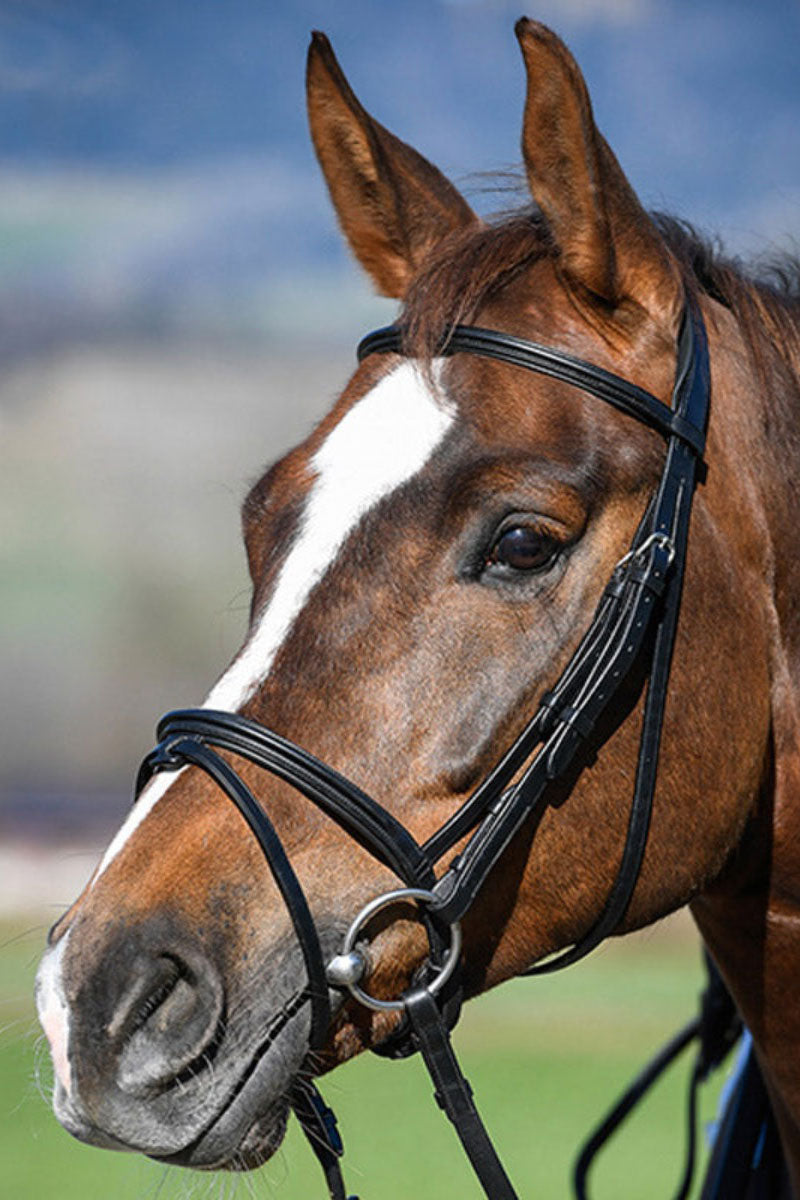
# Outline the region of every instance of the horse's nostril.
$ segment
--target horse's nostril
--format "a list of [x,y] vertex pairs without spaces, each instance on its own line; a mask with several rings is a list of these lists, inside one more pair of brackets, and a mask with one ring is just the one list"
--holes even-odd
[[223,1004],[223,990],[217,971],[206,961],[199,971],[177,956],[163,954],[145,964],[139,961],[133,982],[120,999],[107,1026],[108,1037],[118,1056],[117,1084],[124,1091],[134,1095],[147,1095],[174,1084],[182,1073],[194,1066],[203,1055],[210,1054],[220,1026]]
[[146,964],[140,959],[136,962],[132,982],[119,999],[108,1023],[106,1031],[112,1043],[121,1046],[142,1027],[173,991],[182,974],[181,965],[175,957],[163,954]]
[[[170,964],[172,969],[168,970],[167,977],[143,1003],[141,1007],[134,1015],[134,1020],[131,1034],[136,1033],[139,1029],[143,1028],[154,1014],[159,1013],[159,1023],[164,1026],[165,1010],[175,1005],[168,1004],[175,996],[180,984],[185,982],[182,978],[177,964]],[[185,986],[179,990],[185,993]]]

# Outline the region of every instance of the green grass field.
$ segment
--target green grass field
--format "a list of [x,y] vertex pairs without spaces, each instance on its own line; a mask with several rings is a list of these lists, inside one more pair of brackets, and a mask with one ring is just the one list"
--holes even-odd
[[[551,979],[515,982],[468,1006],[455,1040],[482,1113],[521,1196],[538,1200],[568,1200],[574,1150],[633,1072],[692,1012],[702,980],[697,942],[681,923],[606,945],[587,962]],[[315,1161],[294,1127],[280,1153],[266,1168],[247,1176],[201,1175],[163,1167],[140,1158],[81,1147],[58,1127],[42,1094],[50,1091],[50,1069],[32,1013],[30,990],[45,931],[0,925],[0,1195],[11,1200],[166,1200],[181,1198],[273,1197],[278,1200],[322,1200],[325,1194]],[[367,1200],[445,1200],[480,1196],[447,1122],[433,1102],[429,1082],[419,1062],[390,1063],[367,1055],[322,1081],[322,1090],[338,1115],[347,1151],[345,1162],[347,1187]],[[593,1179],[595,1200],[655,1200],[672,1195],[682,1163],[686,1065],[682,1064],[636,1115],[597,1166]],[[719,1081],[704,1095],[703,1119],[713,1116]]]

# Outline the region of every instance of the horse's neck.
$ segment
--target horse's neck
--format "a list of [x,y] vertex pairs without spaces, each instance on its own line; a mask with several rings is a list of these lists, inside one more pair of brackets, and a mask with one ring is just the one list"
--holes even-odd
[[765,547],[768,571],[772,573],[775,611],[785,652],[795,661],[792,670],[800,690],[800,523],[800,306],[799,302],[792,308],[788,304],[779,308],[780,320],[762,321],[760,335],[754,335],[757,368],[754,373],[752,402],[757,410],[760,447],[759,489],[770,543]]
[[[699,928],[732,989],[746,1022],[751,1028],[773,1102],[790,1165],[795,1192],[800,1198],[800,309],[793,315],[787,310],[779,348],[766,337],[761,370],[756,373],[749,402],[757,407],[751,455],[739,452],[736,483],[747,476],[754,526],[761,534],[753,540],[756,558],[763,555],[763,565],[752,562],[742,574],[741,605],[758,610],[769,633],[771,739],[766,751],[761,786],[740,843],[722,876],[702,893],[692,906]],[[764,698],[742,696],[742,702],[756,704]]]

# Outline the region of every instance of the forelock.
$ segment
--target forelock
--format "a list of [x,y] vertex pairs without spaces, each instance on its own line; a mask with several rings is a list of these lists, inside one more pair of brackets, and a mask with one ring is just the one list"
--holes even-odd
[[556,254],[539,210],[531,209],[510,215],[492,223],[483,223],[458,230],[443,239],[409,288],[400,319],[406,353],[427,363],[441,349],[448,326],[471,321],[480,307],[530,264],[544,257],[551,257]]

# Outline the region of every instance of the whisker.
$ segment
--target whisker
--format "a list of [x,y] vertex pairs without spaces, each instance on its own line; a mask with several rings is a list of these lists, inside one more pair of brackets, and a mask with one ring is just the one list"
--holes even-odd
[[16,945],[20,942],[34,935],[39,935],[47,931],[48,926],[43,924],[37,924],[16,933],[9,937],[4,941],[0,943],[0,951]]

